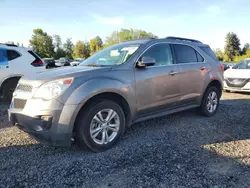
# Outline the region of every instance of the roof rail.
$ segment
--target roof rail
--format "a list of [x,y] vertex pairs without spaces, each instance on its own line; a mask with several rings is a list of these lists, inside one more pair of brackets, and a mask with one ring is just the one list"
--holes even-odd
[[201,41],[192,39],[184,38],[179,37],[175,37],[169,36],[171,37],[166,37],[166,39],[177,40],[181,40],[193,42],[199,43],[203,43]]
[[13,44],[0,43],[0,45],[12,46],[13,47],[19,47],[17,45]]
[[153,37],[146,37],[144,38],[140,38],[136,39],[126,40],[124,42],[130,41],[143,40],[148,40],[157,39]]

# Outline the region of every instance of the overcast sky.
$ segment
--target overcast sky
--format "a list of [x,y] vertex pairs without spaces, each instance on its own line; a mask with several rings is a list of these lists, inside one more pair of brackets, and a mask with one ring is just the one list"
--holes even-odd
[[72,38],[73,42],[80,40],[88,40],[98,35],[104,39],[114,31],[124,28],[142,29],[155,34],[161,37],[172,36],[187,37],[200,40],[208,44],[213,48],[224,48],[225,34],[230,31],[237,33],[241,41],[242,45],[250,41],[250,26],[249,22],[250,0],[244,0],[169,0],[88,0],[0,0],[0,10],[2,17],[0,20],[0,42],[12,41],[22,43],[26,46],[28,45],[34,28],[40,28],[52,35],[57,34],[61,36],[64,42],[67,37]]

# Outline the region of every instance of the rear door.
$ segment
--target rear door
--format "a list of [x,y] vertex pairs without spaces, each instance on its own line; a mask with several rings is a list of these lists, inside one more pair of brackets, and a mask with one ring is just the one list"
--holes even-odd
[[199,52],[198,52],[192,47],[187,45],[181,44],[173,44],[173,48],[175,53],[176,61],[180,68],[179,76],[180,84],[180,99],[179,104],[180,106],[184,106],[192,104],[197,104],[200,96],[201,96],[203,85],[203,78],[202,69],[203,69],[202,65],[204,61],[204,59]]

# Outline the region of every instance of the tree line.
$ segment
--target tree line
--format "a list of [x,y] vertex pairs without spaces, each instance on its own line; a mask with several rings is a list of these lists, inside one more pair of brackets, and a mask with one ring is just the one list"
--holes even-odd
[[240,44],[240,40],[236,33],[232,32],[229,32],[226,36],[224,51],[224,52],[220,49],[216,49],[215,51],[216,55],[220,61],[229,62],[238,62],[244,59],[249,58],[250,58],[250,47],[249,43],[244,44],[243,48],[240,47],[241,43]]
[[[62,43],[62,39],[59,35],[55,35],[51,36],[41,29],[33,29],[33,34],[29,42],[30,45],[39,56],[43,58],[47,58],[52,57],[56,59],[61,57],[74,58],[87,58],[102,49],[114,44],[129,40],[152,37],[153,38],[157,38],[159,37],[150,32],[147,32],[143,30],[133,29],[122,29],[119,31],[115,31],[109,36],[107,36],[105,42],[98,36],[97,36],[87,41],[78,40],[74,45],[71,38],[67,38],[65,43]],[[224,51],[220,49],[214,49],[216,55],[220,61],[229,62],[237,62],[242,60],[246,58],[250,58],[250,46],[248,42],[241,48],[240,40],[238,36],[233,32],[229,32],[226,36]],[[10,41],[6,43],[14,44],[15,43]],[[18,46],[24,46],[21,44],[17,43]]]
[[105,44],[99,36],[94,37],[88,41],[83,41],[79,40],[74,45],[71,38],[66,39],[66,43],[62,43],[62,39],[59,35],[55,35],[51,36],[41,29],[34,29],[33,34],[29,42],[30,45],[33,49],[40,57],[45,58],[53,57],[57,59],[61,57],[74,58],[87,58],[102,49],[114,44],[128,40],[143,38],[152,37],[159,38],[152,33],[141,30],[133,29],[127,30],[129,29],[122,29],[119,31],[114,31],[110,36],[106,37]]

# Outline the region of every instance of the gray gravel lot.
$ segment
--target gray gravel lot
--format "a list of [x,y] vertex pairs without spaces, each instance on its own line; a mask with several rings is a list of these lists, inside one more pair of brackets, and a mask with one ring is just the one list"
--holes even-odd
[[216,188],[223,187],[250,187],[250,95],[246,94],[242,94],[224,93],[220,108],[217,115],[211,118],[200,117],[194,110],[184,112],[135,124],[132,128],[128,130],[124,137],[115,148],[103,153],[92,153],[88,151],[80,150],[75,147],[68,149],[59,149],[39,144],[27,135],[16,128],[9,125],[7,121],[7,105],[0,105],[0,187],[121,187],[212,187]]

